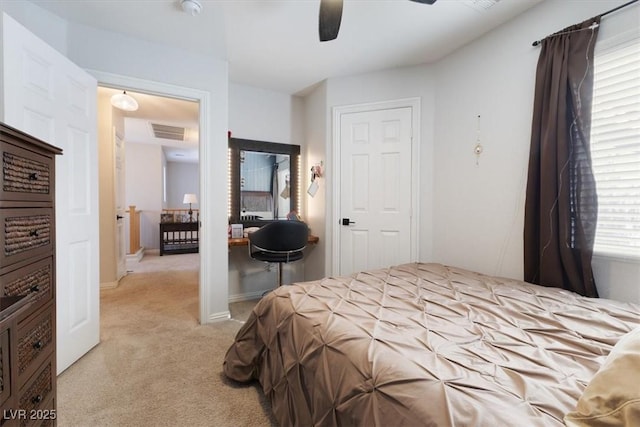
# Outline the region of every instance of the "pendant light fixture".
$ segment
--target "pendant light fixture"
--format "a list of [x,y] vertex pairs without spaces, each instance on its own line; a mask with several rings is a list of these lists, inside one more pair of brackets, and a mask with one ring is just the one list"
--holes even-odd
[[136,111],[139,107],[137,101],[132,97],[126,93],[126,90],[121,93],[114,94],[111,98],[111,105],[122,110],[127,111]]

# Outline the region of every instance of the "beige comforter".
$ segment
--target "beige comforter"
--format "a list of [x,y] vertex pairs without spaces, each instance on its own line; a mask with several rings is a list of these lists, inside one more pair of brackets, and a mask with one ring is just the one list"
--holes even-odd
[[437,264],[408,264],[387,269],[281,287],[260,300],[225,357],[224,372],[230,378],[243,382],[258,379],[271,402],[274,415],[282,425],[309,426],[560,426],[564,414],[573,409],[582,391],[618,339],[640,323],[640,306],[582,297],[570,292],[528,284],[520,281],[492,277]]

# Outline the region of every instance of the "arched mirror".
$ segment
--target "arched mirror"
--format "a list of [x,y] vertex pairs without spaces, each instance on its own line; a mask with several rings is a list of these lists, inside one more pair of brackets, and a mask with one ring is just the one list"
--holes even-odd
[[229,222],[234,223],[242,223],[246,226],[260,225],[270,221],[284,219],[293,211],[298,212],[299,193],[298,188],[299,176],[300,146],[244,139],[229,138]]

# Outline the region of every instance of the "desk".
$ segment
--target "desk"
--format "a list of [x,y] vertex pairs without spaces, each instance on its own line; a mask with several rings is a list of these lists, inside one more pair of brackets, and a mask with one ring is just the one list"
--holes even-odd
[[[249,242],[249,240],[246,236],[242,238],[228,238],[228,245],[229,247],[236,246],[248,246]],[[308,243],[310,244],[314,244],[318,243],[319,239],[319,236],[309,235],[308,239]]]

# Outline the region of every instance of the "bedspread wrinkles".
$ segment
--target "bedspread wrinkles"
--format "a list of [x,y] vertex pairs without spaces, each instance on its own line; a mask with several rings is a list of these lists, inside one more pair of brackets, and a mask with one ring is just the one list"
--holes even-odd
[[573,409],[582,391],[618,339],[640,323],[640,306],[607,300],[586,298],[564,290],[542,287],[515,280],[488,276],[439,264],[413,263],[344,277],[330,278],[280,287],[258,302],[227,353],[224,364],[224,374],[235,380],[245,382],[257,379],[271,402],[274,414],[282,426],[374,426],[561,426],[563,415]]

